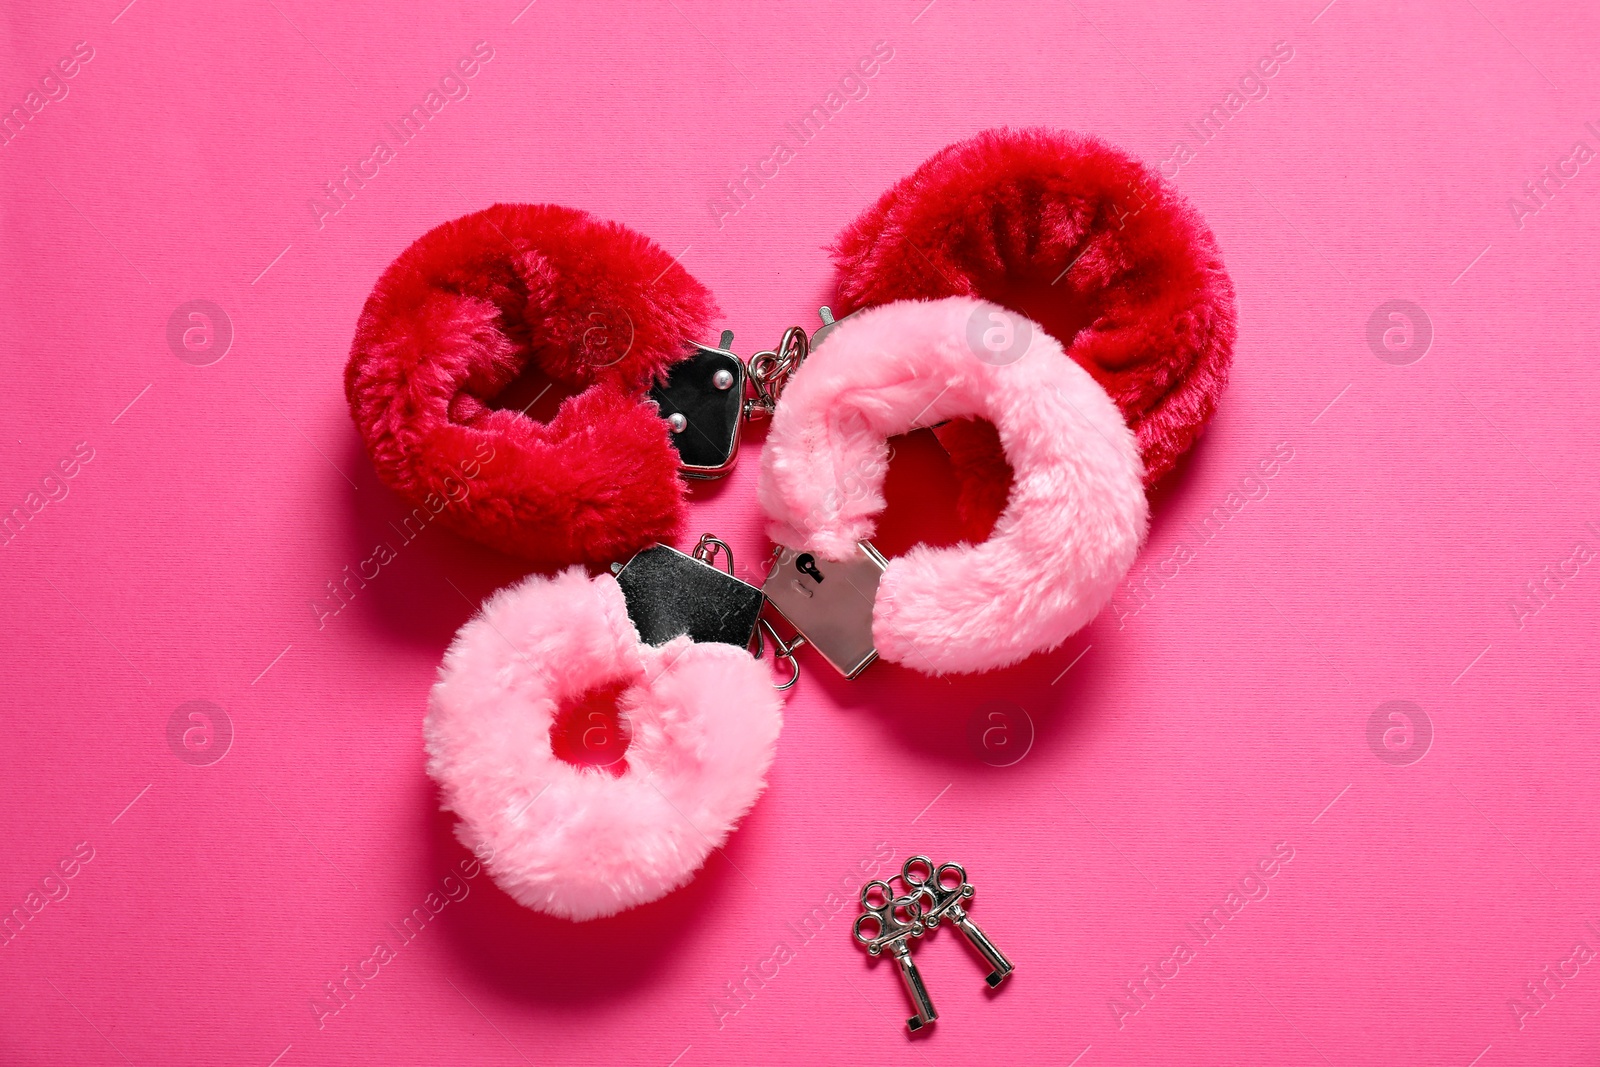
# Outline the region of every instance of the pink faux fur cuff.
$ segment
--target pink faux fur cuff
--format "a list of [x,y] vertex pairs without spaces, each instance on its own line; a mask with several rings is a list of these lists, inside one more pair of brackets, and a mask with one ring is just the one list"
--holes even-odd
[[[659,898],[688,881],[762,793],[781,724],[781,703],[767,667],[738,647],[679,638],[658,648],[642,644],[628,617],[621,590],[609,575],[591,578],[576,566],[551,578],[532,576],[495,594],[461,630],[444,658],[425,724],[429,772],[441,786],[442,806],[461,817],[456,833],[464,845],[493,851],[487,867],[500,887],[529,908],[575,920],[598,918]],[[554,755],[551,732],[560,711],[609,686],[622,689],[616,705],[629,733],[623,768],[579,767]]]
[[775,542],[842,560],[874,532],[874,516],[883,509],[888,437],[956,417],[981,417],[993,423],[1015,476],[1008,502],[988,542],[939,548],[919,546],[888,564],[874,607],[873,637],[881,657],[932,674],[1000,668],[1057,645],[1098,614],[1131,564],[1146,531],[1148,513],[1137,442],[1106,392],[1041,327],[997,305],[961,296],[934,301],[902,301],[863,311],[840,326],[810,357],[786,388],[763,452],[759,495]]

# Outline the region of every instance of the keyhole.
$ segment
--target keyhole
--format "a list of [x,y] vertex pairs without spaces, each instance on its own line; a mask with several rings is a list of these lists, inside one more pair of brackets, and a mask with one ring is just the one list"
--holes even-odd
[[795,566],[798,571],[809,576],[819,583],[823,582],[824,578],[817,566],[813,555],[808,552],[797,557],[795,561]]

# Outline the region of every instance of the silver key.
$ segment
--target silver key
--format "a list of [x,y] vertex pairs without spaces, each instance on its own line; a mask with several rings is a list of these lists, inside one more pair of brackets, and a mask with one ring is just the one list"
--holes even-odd
[[[886,881],[874,880],[862,888],[860,899],[864,914],[858,916],[853,927],[853,936],[872,956],[879,956],[886,947],[894,959],[916,1014],[907,1021],[907,1028],[914,1032],[936,1021],[937,1014],[908,947],[909,938],[922,936],[924,931],[917,894],[895,897]],[[877,933],[869,938],[862,927],[869,923],[876,927]]]
[[[959,864],[949,863],[936,866],[926,856],[912,856],[903,866],[901,877],[914,895],[928,902],[922,918],[924,926],[932,930],[946,915],[993,970],[985,979],[990,988],[998,987],[1016,968],[970,918],[960,902],[973,896],[974,888],[967,880],[964,870]],[[925,876],[918,875],[919,870],[927,872]]]

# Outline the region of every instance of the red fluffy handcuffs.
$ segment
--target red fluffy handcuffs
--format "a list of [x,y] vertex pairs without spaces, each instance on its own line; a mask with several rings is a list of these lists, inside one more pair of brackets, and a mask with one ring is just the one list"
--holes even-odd
[[[464,500],[441,511],[440,520],[455,531],[549,570],[576,563],[598,567],[680,534],[685,515],[683,474],[705,477],[725,472],[738,441],[727,441],[727,405],[707,414],[691,401],[672,411],[670,377],[722,374],[736,409],[744,390],[744,365],[706,339],[716,308],[711,294],[655,242],[621,225],[558,206],[498,205],[435,228],[406,249],[379,280],[362,313],[344,378],[350,409],[381,480],[418,505],[481,465]],[[1211,233],[1197,213],[1152,171],[1095,137],[1037,130],[989,131],[944,149],[889,191],[844,231],[836,245],[840,315],[897,300],[973,295],[1011,309],[1040,324],[1111,396],[1138,437],[1148,485],[1167,474],[1203,428],[1226,381],[1235,331],[1232,288]],[[970,539],[982,541],[1005,505],[1012,479],[992,425],[956,418],[937,430],[956,467],[961,522]],[[492,402],[531,363],[566,387],[580,389],[547,425]],[[657,405],[641,402],[655,384]]]

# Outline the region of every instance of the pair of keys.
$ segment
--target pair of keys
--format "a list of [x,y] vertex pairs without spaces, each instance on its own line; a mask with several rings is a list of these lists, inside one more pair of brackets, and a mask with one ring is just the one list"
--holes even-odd
[[961,904],[975,894],[961,865],[950,863],[935,866],[928,857],[917,855],[907,860],[895,880],[901,881],[909,892],[897,896],[888,881],[874,880],[864,886],[859,897],[864,912],[854,921],[853,936],[873,956],[880,956],[886,948],[895,961],[915,1012],[906,1025],[913,1033],[934,1022],[938,1016],[912,957],[909,942],[938,926],[946,916],[992,968],[985,980],[989,987],[996,988],[1014,971],[1014,967],[971,919]]

